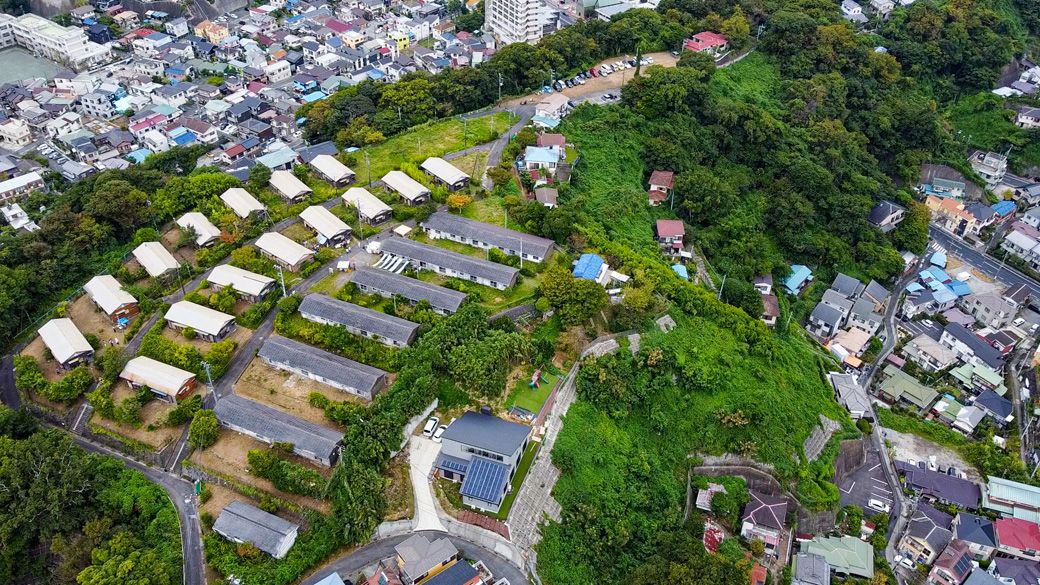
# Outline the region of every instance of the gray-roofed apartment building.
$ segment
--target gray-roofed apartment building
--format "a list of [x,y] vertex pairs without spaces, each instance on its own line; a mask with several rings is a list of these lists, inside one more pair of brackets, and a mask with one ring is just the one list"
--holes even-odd
[[219,423],[227,428],[269,444],[278,443],[291,443],[295,454],[326,466],[332,466],[337,459],[342,433],[298,418],[278,410],[232,394],[218,400],[214,409]]
[[495,248],[506,254],[535,262],[541,262],[550,255],[554,244],[552,240],[520,232],[495,225],[473,220],[446,212],[439,211],[434,213],[421,224],[429,237],[433,239],[447,239],[484,249]]
[[457,311],[467,296],[465,293],[372,267],[360,266],[354,273],[351,280],[361,292],[368,294],[376,294],[388,298],[398,295],[406,299],[414,305],[421,301],[427,301],[436,313],[449,316]]
[[305,319],[324,324],[342,326],[353,334],[369,338],[394,347],[403,347],[409,345],[415,338],[419,324],[320,294],[308,294],[301,303],[298,311]]
[[460,492],[466,505],[485,511],[497,512],[507,492],[511,480],[527,446],[531,431],[530,427],[498,418],[487,413],[469,411],[465,413],[449,425],[442,437],[441,452],[435,465],[441,475],[447,479],[461,482]]
[[273,335],[264,342],[257,355],[266,363],[276,368],[295,373],[370,401],[385,384],[386,375],[384,371],[279,335]]
[[451,277],[459,278],[501,290],[514,286],[520,269],[457,253],[441,248],[398,237],[391,237],[382,242],[381,252],[410,261],[417,269],[428,270]]
[[236,543],[250,543],[258,549],[277,559],[283,558],[296,540],[299,526],[236,499],[226,506],[219,515],[213,525],[213,530],[225,538]]

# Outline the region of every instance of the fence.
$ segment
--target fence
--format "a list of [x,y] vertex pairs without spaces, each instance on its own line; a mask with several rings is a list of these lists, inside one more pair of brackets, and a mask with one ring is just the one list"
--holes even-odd
[[396,457],[406,446],[411,436],[422,422],[436,409],[439,403],[436,397],[431,404],[420,414],[410,419],[408,423],[403,430],[403,439],[398,449],[392,452],[391,457]]

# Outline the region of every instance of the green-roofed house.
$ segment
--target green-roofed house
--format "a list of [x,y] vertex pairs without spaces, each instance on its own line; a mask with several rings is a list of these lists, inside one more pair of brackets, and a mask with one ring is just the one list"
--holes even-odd
[[985,412],[973,405],[965,406],[949,395],[945,395],[935,403],[932,409],[943,423],[969,436],[974,434],[976,427],[985,417]]
[[931,388],[924,385],[915,378],[897,368],[890,363],[883,371],[884,379],[879,386],[882,397],[893,403],[904,401],[926,411],[931,406],[939,395]]
[[1003,376],[998,372],[986,366],[969,363],[965,363],[950,370],[950,376],[966,389],[981,393],[987,390],[992,390],[1002,397],[1007,391]]
[[983,507],[992,510],[999,512],[1007,516],[1029,521],[1035,523],[1040,523],[1040,488],[1009,480],[988,475],[988,481],[983,492]]
[[819,555],[823,557],[831,567],[831,573],[838,575],[846,575],[870,579],[874,573],[874,549],[870,544],[852,536],[840,537],[818,537],[801,545],[801,552]]

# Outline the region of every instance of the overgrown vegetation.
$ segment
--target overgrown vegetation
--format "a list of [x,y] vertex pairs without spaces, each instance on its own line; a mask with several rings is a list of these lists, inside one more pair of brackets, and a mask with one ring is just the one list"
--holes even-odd
[[0,482],[6,488],[0,492],[0,581],[9,583],[45,580],[49,582],[94,585],[147,582],[156,585],[170,585],[181,582],[181,542],[176,510],[162,489],[115,459],[86,453],[67,435],[59,432],[38,430],[27,412],[16,412],[0,407]]

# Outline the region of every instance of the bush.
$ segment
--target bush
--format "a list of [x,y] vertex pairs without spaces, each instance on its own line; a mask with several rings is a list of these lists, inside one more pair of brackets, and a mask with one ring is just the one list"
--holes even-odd
[[200,520],[203,526],[207,530],[211,530],[215,522],[215,519],[211,513],[207,511],[203,511],[200,515]]
[[870,422],[865,419],[860,419],[856,424],[857,428],[865,435],[871,434],[873,427]]
[[188,340],[194,340],[197,336],[197,332],[191,327],[185,327],[182,331],[183,337]]
[[34,358],[26,356],[15,356],[14,360],[16,388],[21,391],[42,394],[43,391],[49,384],[44,376],[40,367]]
[[261,497],[259,505],[260,508],[266,512],[273,514],[278,511],[278,506],[277,502],[273,497],[266,495]]
[[207,485],[203,484],[200,490],[199,497],[200,503],[204,504],[212,498],[212,492],[211,488]]
[[190,446],[194,448],[203,449],[215,443],[219,435],[219,428],[216,416],[214,412],[210,410],[198,410],[193,416],[191,424],[189,428],[189,436],[188,441]]
[[59,381],[55,383],[47,385],[41,392],[44,396],[50,400],[60,402],[70,402],[78,398],[86,392],[94,382],[94,378],[87,366],[80,365],[68,373]]
[[268,450],[250,450],[247,456],[250,472],[258,477],[270,480],[276,488],[284,492],[310,497],[319,498],[323,496],[327,486],[327,482],[324,477],[312,470],[292,463],[281,458],[277,449]]
[[184,424],[193,419],[195,413],[202,409],[202,397],[199,395],[194,395],[179,404],[167,415],[165,424],[169,426],[179,426]]

